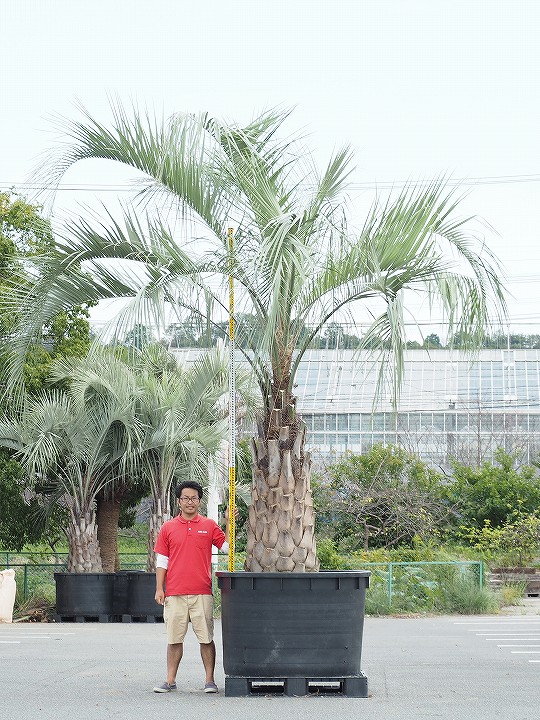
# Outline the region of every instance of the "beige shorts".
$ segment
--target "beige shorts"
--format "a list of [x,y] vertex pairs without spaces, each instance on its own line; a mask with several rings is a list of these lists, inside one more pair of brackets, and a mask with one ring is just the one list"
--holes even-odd
[[213,641],[213,630],[214,626],[213,613],[213,595],[178,595],[166,597],[164,604],[164,620],[167,630],[167,636],[168,644],[183,643],[187,630],[190,621],[199,643],[207,644]]

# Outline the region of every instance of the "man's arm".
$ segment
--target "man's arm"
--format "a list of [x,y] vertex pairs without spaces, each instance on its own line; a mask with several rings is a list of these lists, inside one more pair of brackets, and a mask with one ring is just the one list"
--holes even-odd
[[156,588],[155,599],[158,604],[163,605],[165,597],[164,586],[166,578],[168,563],[168,557],[157,554],[156,569]]

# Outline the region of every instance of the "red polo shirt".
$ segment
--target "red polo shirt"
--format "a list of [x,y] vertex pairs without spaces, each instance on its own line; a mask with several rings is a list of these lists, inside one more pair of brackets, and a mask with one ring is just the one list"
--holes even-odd
[[155,552],[168,557],[169,561],[166,576],[166,596],[195,594],[212,595],[211,571],[211,563],[212,545],[220,548],[225,541],[225,534],[215,521],[199,515],[190,520],[186,520],[179,515],[163,524],[154,548]]

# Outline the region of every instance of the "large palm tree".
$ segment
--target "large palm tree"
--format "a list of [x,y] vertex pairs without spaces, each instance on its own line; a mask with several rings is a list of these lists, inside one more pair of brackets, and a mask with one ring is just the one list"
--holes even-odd
[[[77,219],[66,226],[54,259],[45,261],[19,331],[16,355],[23,358],[27,341],[53,311],[69,303],[121,296],[131,298],[118,318],[119,335],[136,322],[163,322],[166,306],[216,324],[223,320],[227,306],[225,288],[214,280],[235,277],[238,310],[251,319],[248,328],[238,323],[239,344],[262,392],[264,407],[253,442],[253,501],[250,509],[246,569],[253,571],[300,571],[317,569],[313,509],[310,486],[310,457],[305,448],[305,428],[295,409],[294,381],[298,365],[312,338],[347,309],[355,319],[366,307],[372,318],[364,342],[383,347],[380,391],[389,368],[395,398],[402,378],[405,342],[404,313],[407,290],[424,294],[443,308],[450,332],[459,331],[474,344],[483,336],[491,298],[502,309],[504,300],[496,262],[485,248],[480,254],[462,219],[455,217],[458,201],[439,181],[419,190],[407,188],[385,204],[375,201],[360,229],[353,229],[343,196],[352,160],[347,148],[337,152],[321,175],[293,141],[277,139],[285,114],[268,112],[244,127],[223,124],[205,115],[176,115],[167,121],[116,106],[111,124],[104,125],[85,112],[81,121],[62,123],[68,142],[42,167],[42,176],[53,186],[74,163],[89,158],[111,159],[140,171],[140,199],[147,213],[143,221],[127,209],[121,222],[109,216],[99,222]],[[179,211],[173,232],[165,221],[173,201]],[[235,227],[234,248],[227,241],[227,226]]]

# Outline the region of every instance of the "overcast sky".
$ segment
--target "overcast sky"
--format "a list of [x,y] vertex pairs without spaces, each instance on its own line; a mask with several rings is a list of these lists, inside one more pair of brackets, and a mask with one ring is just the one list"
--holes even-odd
[[[108,95],[171,112],[207,110],[225,120],[248,121],[260,111],[275,106],[296,107],[287,128],[303,132],[321,165],[334,149],[349,142],[357,153],[352,195],[360,205],[373,195],[373,189],[396,181],[428,179],[443,174],[466,181],[463,212],[477,214],[494,228],[484,230],[486,242],[499,255],[509,279],[511,323],[516,331],[540,331],[540,244],[538,240],[540,179],[539,79],[540,75],[540,2],[536,0],[323,0],[243,0],[187,2],[180,0],[91,0],[0,0],[0,67],[2,76],[0,127],[0,189],[26,182],[40,154],[53,144],[50,117],[56,113],[76,118],[75,99],[80,100],[95,116],[108,117]],[[119,184],[122,177],[107,164],[97,169],[84,164],[69,173],[71,184]],[[59,194],[54,211],[57,215],[76,201],[89,202],[95,190]]]

